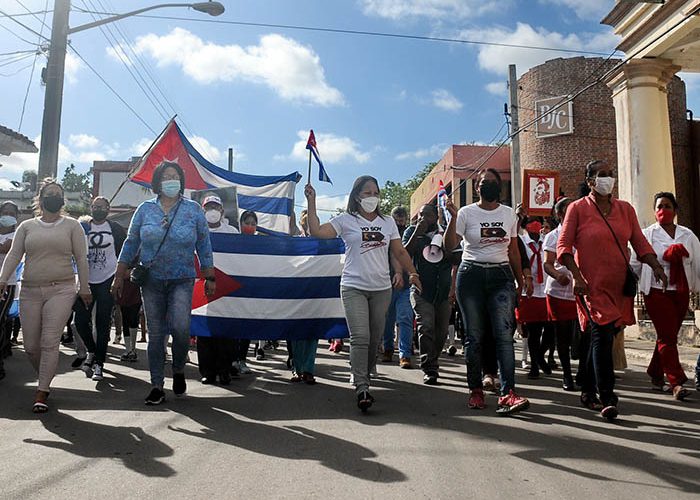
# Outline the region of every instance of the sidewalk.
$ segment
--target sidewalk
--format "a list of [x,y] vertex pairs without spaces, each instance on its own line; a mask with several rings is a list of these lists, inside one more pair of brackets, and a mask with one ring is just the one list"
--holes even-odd
[[[638,338],[634,329],[630,328],[625,331],[625,350],[628,362],[631,364],[647,366],[651,360],[654,350],[655,344],[654,342]],[[679,345],[678,347],[680,362],[689,377],[694,380],[696,362],[700,353],[700,347],[686,346]]]

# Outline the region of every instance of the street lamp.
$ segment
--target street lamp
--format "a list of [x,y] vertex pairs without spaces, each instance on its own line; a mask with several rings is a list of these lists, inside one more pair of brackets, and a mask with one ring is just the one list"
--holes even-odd
[[214,16],[221,15],[225,9],[221,3],[216,1],[189,3],[169,3],[156,5],[113,16],[69,29],[69,22],[70,0],[55,0],[50,47],[45,82],[46,86],[45,95],[38,169],[38,179],[42,181],[46,177],[56,177],[57,169],[64,76],[68,35],[156,9],[175,7],[187,7]]

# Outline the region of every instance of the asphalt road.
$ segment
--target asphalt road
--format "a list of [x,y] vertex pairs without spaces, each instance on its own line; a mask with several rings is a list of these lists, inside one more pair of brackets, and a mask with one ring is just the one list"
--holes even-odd
[[381,365],[373,391],[377,401],[367,416],[358,412],[348,381],[348,354],[331,354],[319,347],[316,387],[289,383],[285,365],[286,353],[282,348],[264,361],[249,363],[256,373],[236,379],[228,388],[200,385],[195,366],[188,365],[189,395],[175,399],[167,385],[168,400],[162,407],[148,408],[142,402],[149,389],[144,344],[139,344],[140,361],[130,366],[116,361],[121,348],[111,346],[105,381],[97,383],[70,369],[71,351],[62,350],[59,376],[54,380],[50,413],[39,417],[30,412],[34,388],[33,370],[19,349],[5,364],[9,375],[0,384],[0,498],[311,498],[604,498],[627,499],[697,498],[700,491],[700,396],[682,404],[647,388],[647,378],[638,366],[626,371],[618,382],[622,417],[613,425],[578,405],[578,395],[561,391],[556,376],[530,381],[518,370],[519,391],[531,399],[531,410],[514,417],[495,416],[496,396],[487,396],[487,409],[477,412],[466,408],[465,370],[462,358],[444,358],[440,387],[423,386],[419,370],[401,370],[395,365]]

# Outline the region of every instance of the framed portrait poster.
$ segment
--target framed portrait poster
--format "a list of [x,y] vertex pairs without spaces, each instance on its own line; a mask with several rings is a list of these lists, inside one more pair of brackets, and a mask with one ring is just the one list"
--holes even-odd
[[558,196],[559,191],[560,173],[556,171],[548,171],[529,169],[524,169],[522,186],[523,190],[522,198],[524,207],[528,212],[529,215],[538,216],[550,216],[553,207]]

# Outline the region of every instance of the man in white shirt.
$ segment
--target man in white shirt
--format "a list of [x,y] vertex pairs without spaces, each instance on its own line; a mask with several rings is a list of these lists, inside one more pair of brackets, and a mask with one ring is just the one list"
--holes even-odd
[[[197,351],[201,383],[206,384],[212,384],[216,382],[217,376],[221,385],[228,385],[231,381],[231,369],[234,355],[235,343],[233,339],[213,337],[197,337]],[[210,233],[218,233],[239,234],[239,229],[229,224],[224,215],[224,208],[221,198],[213,194],[209,194],[203,198],[202,203]]]

